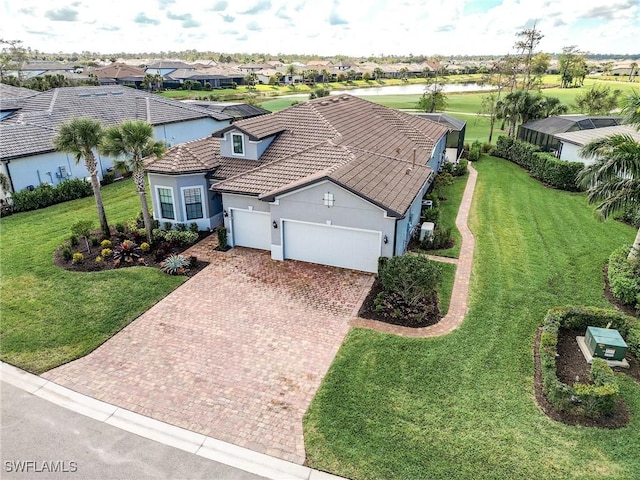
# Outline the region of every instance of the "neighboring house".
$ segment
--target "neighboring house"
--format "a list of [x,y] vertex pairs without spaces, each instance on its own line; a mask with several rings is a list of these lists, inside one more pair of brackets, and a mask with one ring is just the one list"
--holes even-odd
[[[103,86],[99,87],[70,87],[54,89],[18,100],[14,113],[0,122],[0,160],[12,186],[12,191],[17,191],[44,183],[57,184],[68,178],[84,178],[89,175],[81,161],[78,165],[72,155],[54,150],[53,140],[61,124],[75,117],[89,117],[99,120],[106,126],[117,124],[127,119],[147,120],[154,128],[155,138],[166,142],[169,146],[203,137],[231,123],[233,116],[121,86]],[[97,155],[100,179],[113,165],[113,159]]]
[[173,81],[176,85],[171,87],[178,88],[184,84],[184,82],[188,80],[199,83],[204,88],[208,83],[211,88],[221,88],[224,83],[225,77],[214,74],[191,69],[179,69],[165,76],[165,77],[169,82]]
[[163,75],[161,76],[169,75],[177,70],[182,69],[191,70],[195,70],[195,66],[179,61],[159,61],[148,65],[145,69],[145,73],[153,75],[158,74]]
[[446,147],[446,153],[449,161],[455,163],[459,160],[464,150],[465,137],[466,131],[466,121],[441,113],[417,113],[416,115],[433,121],[443,125],[447,126],[450,130],[447,136]]
[[263,70],[269,69],[273,69],[274,67],[271,63],[248,63],[237,66],[238,70],[245,74],[252,73],[256,73]]
[[112,64],[87,71],[87,73],[91,73],[97,77],[101,85],[121,85],[134,86],[139,89],[144,81],[145,71],[136,67],[122,63],[112,63]]
[[12,75],[20,77],[23,81],[37,76],[44,75],[70,74],[74,72],[74,68],[73,64],[65,64],[57,62],[41,61],[35,61],[24,64],[18,73],[18,71],[11,72]]
[[229,245],[269,250],[276,260],[292,259],[375,272],[380,256],[389,257],[404,254],[411,235],[420,223],[422,199],[444,159],[447,127],[425,119],[347,95],[312,100],[275,113],[236,122],[206,138],[172,148],[161,160],[151,160],[147,168],[152,194],[154,217],[161,222],[182,223],[197,222],[200,228],[212,228],[222,223],[228,228]]
[[559,145],[556,154],[559,159],[572,162],[583,162],[586,166],[596,161],[593,159],[586,159],[579,155],[580,149],[590,142],[615,134],[629,135],[640,143],[640,132],[634,128],[628,125],[621,125],[615,126],[569,132],[556,134],[555,136],[559,141]]
[[224,102],[217,102],[198,100],[183,100],[184,103],[188,103],[197,106],[233,117],[233,121],[236,121],[257,116],[271,113],[270,111],[257,106],[246,103]]
[[597,116],[575,115],[559,115],[537,120],[523,124],[518,127],[517,138],[540,147],[544,151],[556,152],[560,143],[555,134],[619,125],[621,124],[621,117]]

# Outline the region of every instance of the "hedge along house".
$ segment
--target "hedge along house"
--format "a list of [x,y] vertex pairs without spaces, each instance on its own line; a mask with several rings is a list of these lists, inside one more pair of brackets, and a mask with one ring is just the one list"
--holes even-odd
[[[97,87],[70,87],[54,89],[23,98],[11,99],[11,111],[0,120],[0,159],[3,173],[10,179],[12,192],[46,183],[55,185],[69,178],[84,178],[89,175],[82,161],[77,164],[73,155],[56,151],[53,145],[53,140],[61,124],[77,117],[89,117],[100,121],[106,126],[115,125],[127,119],[144,120],[153,125],[155,138],[164,141],[169,146],[203,137],[230,124],[234,117],[230,115],[169,99],[123,86],[101,86]],[[100,179],[113,165],[113,159],[99,155],[96,151]],[[3,112],[6,101],[4,97],[0,102]]]
[[447,127],[428,120],[347,95],[342,95],[303,103],[273,114],[240,121],[216,132],[213,137],[172,148],[161,160],[152,160],[148,166],[155,216],[157,220],[184,223],[195,221],[211,228],[223,222],[228,230],[229,245],[269,250],[276,260],[292,259],[373,272],[377,271],[378,258],[403,254],[411,234],[419,223],[422,199],[444,159]]

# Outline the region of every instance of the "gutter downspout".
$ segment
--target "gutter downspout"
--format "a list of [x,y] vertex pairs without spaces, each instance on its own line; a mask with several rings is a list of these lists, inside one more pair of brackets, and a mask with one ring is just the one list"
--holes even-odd
[[5,168],[10,184],[11,192],[7,193],[11,193],[15,192],[15,189],[11,174],[9,168],[10,160],[5,160],[3,161]]

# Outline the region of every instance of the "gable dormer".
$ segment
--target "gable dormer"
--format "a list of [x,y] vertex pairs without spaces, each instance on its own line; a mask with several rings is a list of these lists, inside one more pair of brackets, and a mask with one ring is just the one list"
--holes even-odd
[[221,134],[220,147],[220,154],[225,157],[234,157],[252,160],[258,160],[276,137],[276,135],[274,135],[259,139],[252,139],[251,136],[239,129],[230,129]]

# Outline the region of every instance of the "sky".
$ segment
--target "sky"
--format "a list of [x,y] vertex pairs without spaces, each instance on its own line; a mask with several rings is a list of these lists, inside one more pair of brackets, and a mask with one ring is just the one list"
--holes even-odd
[[535,25],[544,36],[537,51],[560,52],[562,47],[574,45],[588,53],[640,54],[640,0],[299,0],[2,0],[0,38],[7,40],[22,40],[24,46],[47,53],[98,52],[102,54],[193,50],[232,53],[298,54],[367,56],[390,55],[501,55],[513,52],[517,32]]

